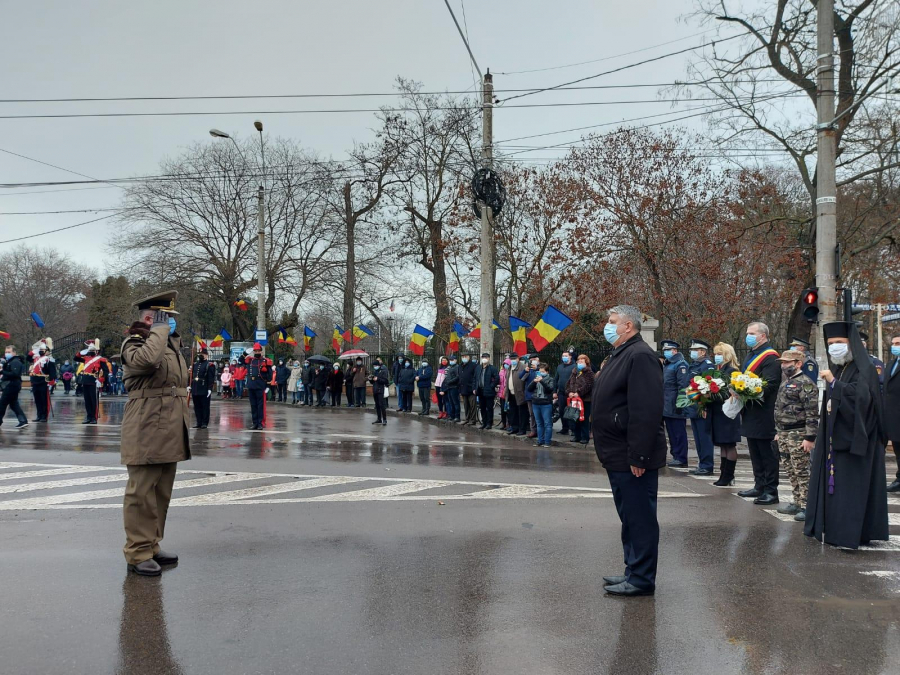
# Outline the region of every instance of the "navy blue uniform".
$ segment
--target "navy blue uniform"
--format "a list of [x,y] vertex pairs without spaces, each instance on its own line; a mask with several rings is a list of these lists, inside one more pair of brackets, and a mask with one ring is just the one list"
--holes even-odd
[[205,428],[209,425],[210,413],[210,392],[215,388],[216,374],[215,366],[205,359],[196,361],[192,366],[191,381],[191,397],[193,401],[196,418],[196,428]]
[[814,383],[818,383],[818,377],[819,367],[815,360],[813,359],[807,354],[805,361],[801,367],[801,371],[811,379]]
[[[712,436],[712,422],[711,417],[704,417],[700,415],[696,407],[685,408],[690,412],[692,431],[699,460],[698,469],[706,469],[712,471],[714,467],[714,448]],[[715,370],[715,366],[709,358],[704,358],[691,364],[688,369],[691,378],[711,370]]]
[[678,396],[688,386],[691,376],[688,370],[688,365],[681,353],[676,353],[666,365],[663,372],[664,392],[664,419],[672,456],[675,461],[687,464],[688,446],[686,427],[687,414],[684,409],[677,408],[675,403]]
[[247,367],[247,388],[251,406],[252,428],[261,428],[264,420],[264,401],[265,391],[271,378],[271,364],[268,359],[253,357],[247,357],[246,361]]

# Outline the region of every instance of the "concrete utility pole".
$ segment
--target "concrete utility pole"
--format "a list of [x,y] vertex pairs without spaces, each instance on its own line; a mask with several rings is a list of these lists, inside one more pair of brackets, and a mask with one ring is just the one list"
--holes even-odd
[[263,125],[261,121],[255,121],[254,125],[260,135],[260,143],[263,169],[263,173],[258,190],[258,293],[257,330],[266,330],[265,292],[266,272],[265,249],[265,168],[264,149],[262,133]]
[[355,224],[351,196],[351,185],[349,181],[343,185],[343,193],[347,242],[346,269],[346,277],[343,302],[343,311],[344,331],[351,330],[351,343],[345,347],[352,348],[352,333],[354,314],[355,286]]
[[817,4],[817,159],[816,176],[817,182],[816,205],[816,279],[820,312],[820,324],[816,331],[815,347],[817,356],[823,358],[826,350],[820,326],[824,323],[837,320],[836,303],[836,244],[836,171],[835,167],[836,139],[833,125],[835,116],[834,69],[834,0],[820,0]]
[[[493,244],[493,225],[491,208],[485,204],[481,204],[481,295],[480,310],[481,326],[480,349],[481,353],[493,354],[494,267]],[[482,154],[483,168],[492,169],[493,165],[492,140],[492,123],[493,89],[492,76],[488,70],[483,79],[483,141]]]

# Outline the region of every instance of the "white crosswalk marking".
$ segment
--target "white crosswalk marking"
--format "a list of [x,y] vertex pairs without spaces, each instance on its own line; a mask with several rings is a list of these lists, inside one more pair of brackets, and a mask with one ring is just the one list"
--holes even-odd
[[[405,501],[413,500],[440,502],[463,500],[559,499],[612,498],[609,488],[554,485],[543,485],[353,476],[330,476],[297,474],[204,472],[187,470],[178,472],[172,506],[260,505],[335,502]],[[0,462],[0,469],[40,467],[34,471],[20,472],[18,483],[0,486],[0,511],[55,509],[120,509],[123,487],[8,499],[3,496],[26,492],[60,490],[128,480],[122,467],[43,465],[29,465],[21,466]],[[112,471],[114,475],[81,476],[53,481],[30,481],[38,470],[52,471],[49,475],[64,476],[69,473],[78,473]],[[659,498],[702,498],[706,495],[690,492],[664,492],[659,493]],[[188,488],[214,488],[199,495],[182,496],[178,493]],[[324,494],[293,496],[319,488],[336,488]],[[216,491],[221,486],[235,483],[245,483],[235,490]],[[348,491],[339,489],[348,485],[354,488]],[[185,478],[194,474],[198,478]]]
[[74,473],[83,473],[116,470],[116,467],[74,467],[68,466],[55,469],[47,469],[6,473],[0,474],[0,480],[16,480],[36,478]]

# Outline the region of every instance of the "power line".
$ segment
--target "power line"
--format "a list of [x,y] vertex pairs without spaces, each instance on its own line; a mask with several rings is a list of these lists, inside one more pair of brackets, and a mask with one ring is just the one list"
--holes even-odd
[[0,212],[0,216],[10,216],[39,215],[51,215],[75,213],[88,213],[111,212],[119,212],[124,209],[118,208],[95,208],[93,209],[65,210],[51,211],[10,212]]
[[117,214],[111,214],[87,221],[86,221],[72,225],[54,229],[43,232],[11,239],[0,241],[0,245],[17,242],[42,236],[72,229],[84,226],[110,218]]
[[105,182],[88,175],[56,165],[31,157],[18,153],[1,148],[0,147],[0,152],[50,167],[85,178],[88,178],[94,181]]

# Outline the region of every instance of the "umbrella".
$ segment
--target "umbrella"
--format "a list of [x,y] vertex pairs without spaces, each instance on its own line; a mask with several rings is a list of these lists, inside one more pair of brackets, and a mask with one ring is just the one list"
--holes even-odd
[[346,359],[353,359],[357,357],[363,358],[364,357],[369,357],[369,354],[364,351],[365,350],[356,349],[354,350],[349,350],[342,353],[338,358],[343,360]]
[[332,365],[332,360],[324,356],[320,355],[314,355],[305,359],[310,362],[314,362],[323,363],[328,365]]

